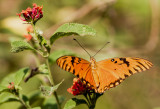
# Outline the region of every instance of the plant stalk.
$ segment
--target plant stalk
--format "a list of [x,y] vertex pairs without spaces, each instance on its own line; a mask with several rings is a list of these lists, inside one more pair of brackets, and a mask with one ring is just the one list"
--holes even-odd
[[[47,56],[46,63],[48,68],[49,74],[48,78],[52,87],[53,86],[55,85],[53,80],[52,77],[52,76],[49,63],[48,57]],[[56,99],[57,104],[58,108],[59,109],[61,109],[61,107],[57,94],[55,90],[54,93],[53,93]]]
[[[54,86],[55,85],[53,80],[50,68],[48,56],[46,58],[46,63],[48,68],[49,74],[48,76],[47,76],[50,82],[51,86]],[[54,93],[53,93],[56,99],[57,104],[58,108],[59,109],[61,109],[61,106],[59,101],[58,96],[55,90]],[[37,32],[36,31],[35,24],[32,23],[33,28],[34,30],[35,36],[39,42]],[[42,46],[41,48],[43,49]]]
[[21,97],[23,97],[19,94],[17,95],[16,95],[21,103],[27,108],[25,109],[32,109],[30,105],[25,102]]

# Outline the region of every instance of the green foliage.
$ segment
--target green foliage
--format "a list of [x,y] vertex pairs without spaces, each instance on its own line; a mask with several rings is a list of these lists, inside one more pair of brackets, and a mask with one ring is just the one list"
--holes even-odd
[[65,24],[64,24],[57,29],[55,33],[51,36],[50,40],[50,44],[53,44],[55,40],[61,37],[66,36],[74,35],[85,36],[95,36],[96,35],[96,31],[94,29],[87,25],[74,23],[67,23]]
[[1,84],[2,85],[7,87],[7,86],[10,82],[14,82],[15,74],[16,73],[12,73],[6,76],[6,77],[2,79]]
[[34,109],[41,109],[41,107],[33,107],[35,108],[31,108]]
[[2,93],[4,91],[8,90],[8,88],[0,84],[0,93]]
[[43,36],[39,35],[38,34],[39,45],[45,47],[48,53],[49,53],[51,48],[50,47],[47,43],[47,41]]
[[49,74],[49,72],[46,64],[43,64],[39,66],[38,69],[39,74]]
[[14,41],[10,43],[12,44],[11,45],[12,49],[11,47],[11,52],[16,53],[26,50],[34,50],[34,48],[26,42],[24,41]]
[[[43,103],[42,109],[58,109],[57,106],[56,100],[55,97],[51,96],[46,99],[45,100]],[[61,104],[62,104],[62,103],[64,100],[64,96],[58,96],[58,98]]]
[[0,96],[0,104],[7,102],[14,101],[18,101],[19,99],[15,96],[12,94],[8,92],[3,92],[5,93],[1,93]]
[[75,53],[72,52],[67,50],[56,50],[50,54],[49,59],[50,64],[54,64],[58,58],[64,55],[68,55],[75,56]]
[[21,69],[14,73],[16,73],[14,80],[15,78],[14,83],[15,85],[19,85],[21,81],[22,81],[29,70],[29,68],[23,68]]
[[81,104],[87,104],[87,102],[86,101],[82,99],[73,98],[69,100],[68,100],[65,105],[64,108],[65,109],[71,109]]
[[58,89],[58,88],[62,83],[64,81],[63,79],[60,83],[52,87],[50,86],[41,86],[40,89],[43,95],[46,96],[50,96],[54,91]]

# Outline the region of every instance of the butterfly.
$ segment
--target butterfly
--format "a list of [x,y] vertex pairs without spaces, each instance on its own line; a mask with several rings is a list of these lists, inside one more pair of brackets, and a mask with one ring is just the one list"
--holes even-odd
[[144,59],[140,58],[131,57],[113,58],[107,59],[100,61],[96,62],[95,58],[93,57],[90,58],[90,62],[84,59],[78,57],[70,56],[63,56],[59,58],[56,60],[58,66],[66,71],[73,73],[74,75],[83,80],[90,86],[94,89],[96,93],[104,93],[105,91],[118,85],[124,80],[128,77],[136,73],[144,71],[151,68],[153,65],[152,63]]

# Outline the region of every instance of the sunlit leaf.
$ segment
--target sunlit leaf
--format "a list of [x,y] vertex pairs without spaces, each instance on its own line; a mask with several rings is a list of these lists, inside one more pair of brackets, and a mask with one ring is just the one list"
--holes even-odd
[[35,108],[30,108],[33,109],[41,109],[41,107],[33,107]]
[[55,40],[61,37],[66,36],[74,35],[83,36],[94,36],[96,35],[96,31],[94,29],[87,25],[75,23],[67,23],[65,24],[64,24],[57,29],[55,33],[51,36],[50,40],[50,44],[53,44]]
[[39,35],[38,34],[39,44],[40,46],[44,46],[49,53],[50,51],[50,47],[47,43],[47,41],[43,36]]
[[12,74],[9,74],[2,79],[1,84],[2,85],[7,87],[8,86],[10,82],[14,82],[15,73],[10,73]]
[[82,99],[73,98],[69,100],[68,100],[65,105],[64,108],[65,109],[71,109],[81,104],[87,104],[87,102],[86,101]]
[[24,41],[14,41],[10,43],[12,44],[11,45],[12,49],[11,47],[11,52],[17,53],[25,50],[34,50],[34,48],[26,42]]
[[8,89],[8,88],[2,85],[0,85],[0,95],[1,93],[1,92],[9,90]]
[[12,94],[8,92],[3,92],[5,93],[1,93],[0,96],[0,104],[11,101],[18,101],[18,98]]
[[75,56],[75,53],[72,52],[67,50],[56,50],[58,51],[54,51],[50,54],[49,59],[50,64],[51,64],[55,63],[58,58],[64,55],[70,55]]
[[16,73],[14,80],[14,84],[16,85],[19,85],[21,81],[22,81],[29,70],[29,68],[23,68],[21,69],[14,73]]

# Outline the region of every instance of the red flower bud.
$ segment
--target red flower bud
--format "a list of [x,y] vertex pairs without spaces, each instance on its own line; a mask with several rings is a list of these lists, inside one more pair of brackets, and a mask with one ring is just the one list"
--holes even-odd
[[[43,13],[42,10],[43,6],[37,6],[37,4],[33,3],[33,8],[28,7],[26,10],[22,10],[22,12],[18,14],[17,14],[21,20],[29,22],[33,22],[34,25],[39,19],[43,17]],[[22,13],[23,17],[21,15]]]
[[32,38],[33,37],[29,34],[23,36],[28,40],[26,41],[30,41]]
[[34,31],[32,25],[29,25],[27,28],[27,32],[29,33],[33,33]]
[[14,82],[10,82],[8,86],[6,87],[9,89],[13,90],[14,88]]

